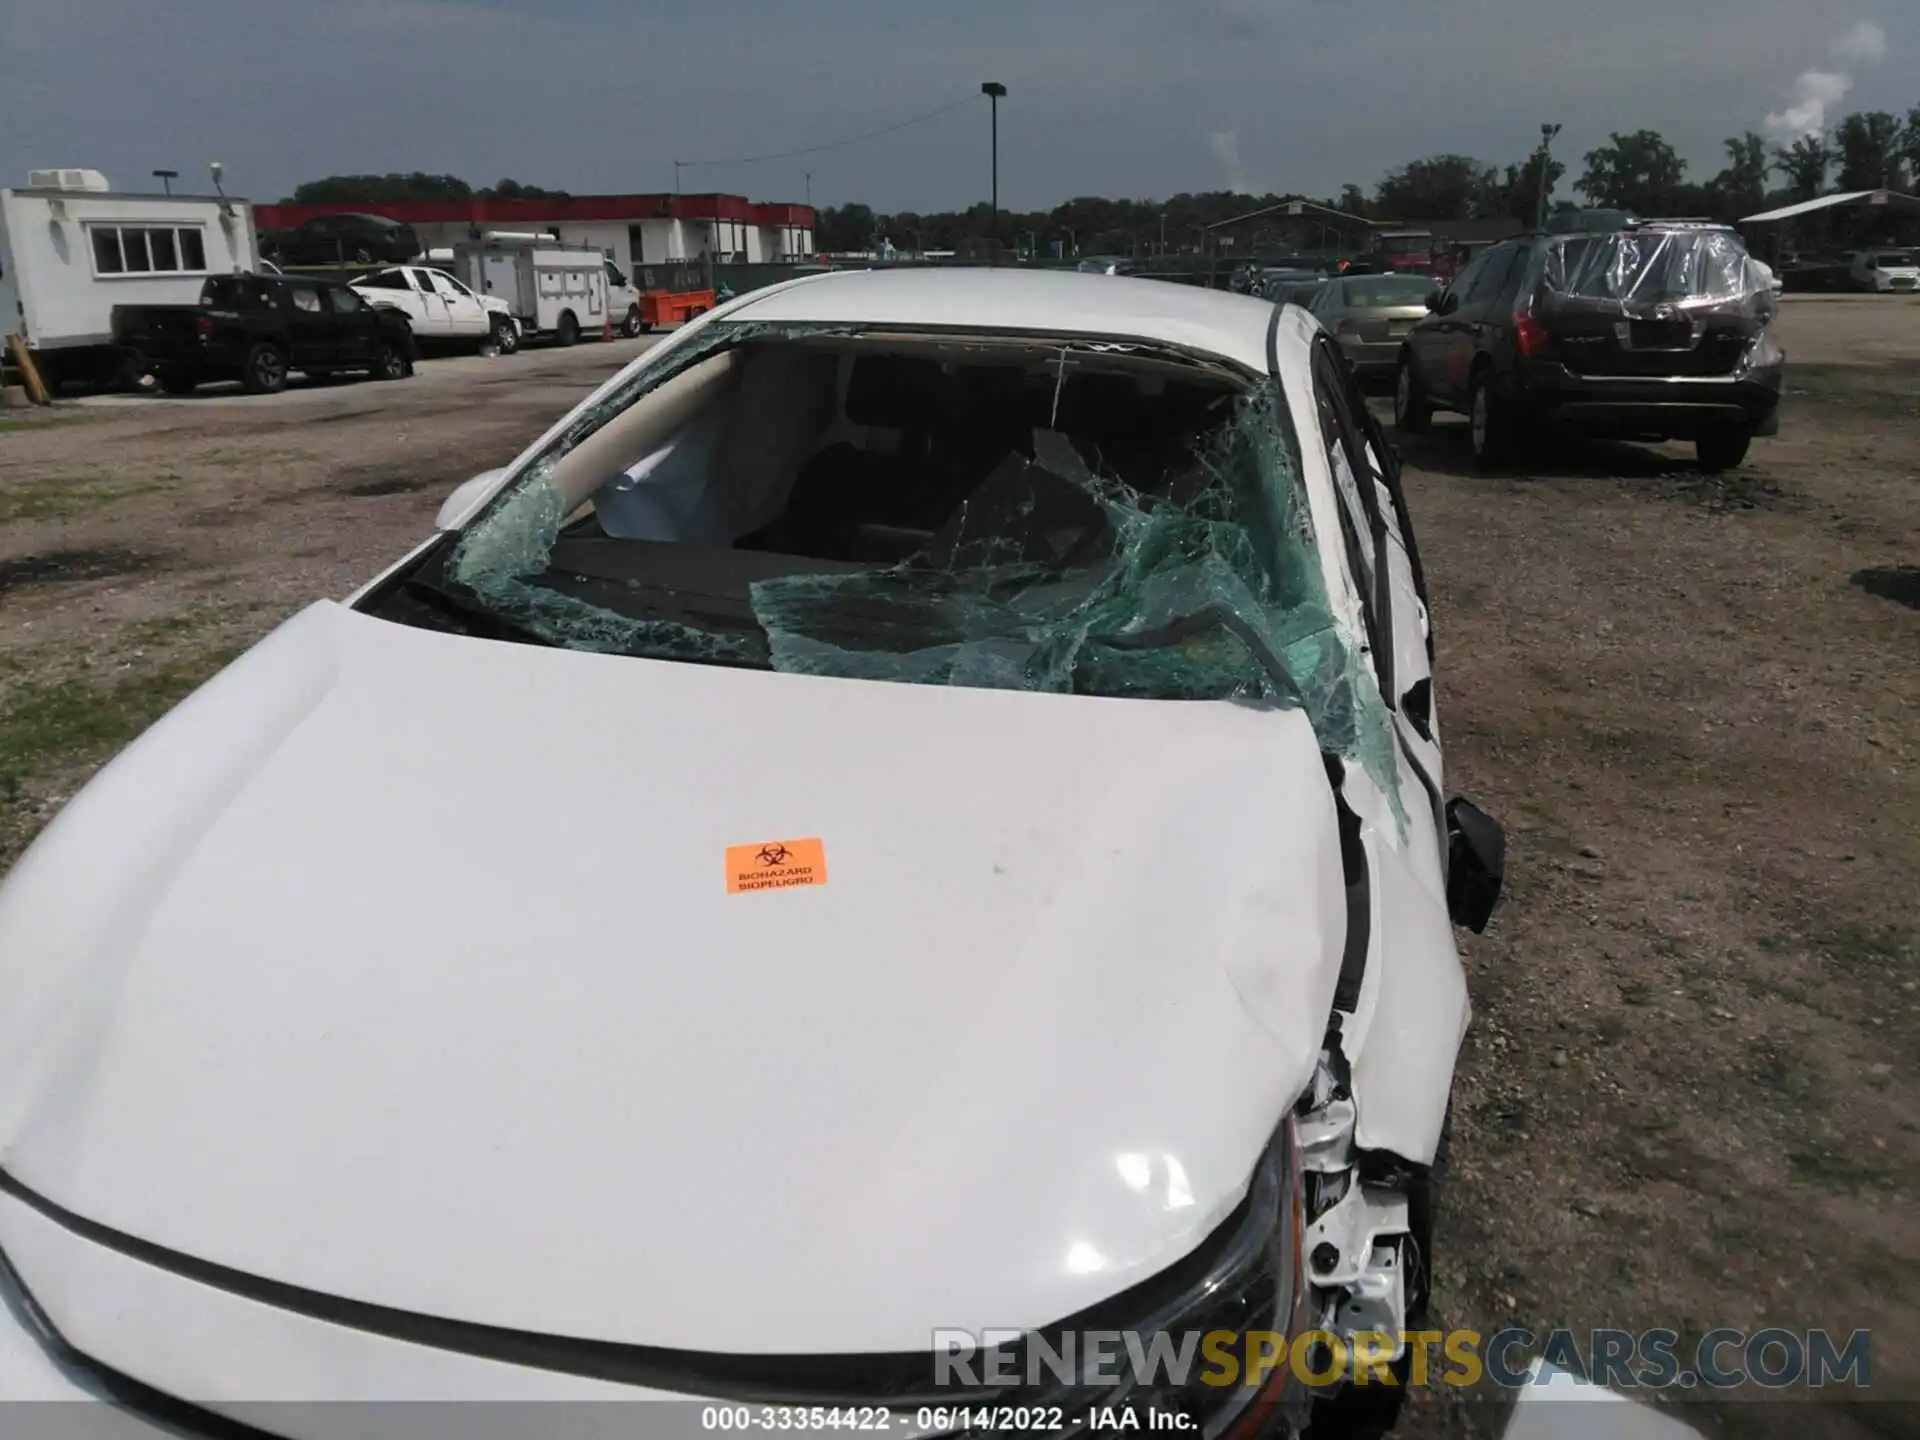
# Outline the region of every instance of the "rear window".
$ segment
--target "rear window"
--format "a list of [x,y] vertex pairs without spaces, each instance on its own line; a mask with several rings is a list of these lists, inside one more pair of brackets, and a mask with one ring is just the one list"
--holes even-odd
[[259,277],[235,276],[211,278],[204,284],[201,299],[202,307],[230,310],[248,310],[273,308],[273,286]]
[[1380,276],[1343,282],[1345,303],[1354,308],[1379,308],[1418,305],[1423,303],[1426,295],[1434,288],[1431,279],[1417,276]]
[[1725,232],[1639,230],[1554,242],[1549,246],[1542,265],[1542,278],[1548,289],[1570,296],[1609,301],[1727,301],[1751,291],[1754,274],[1744,247],[1736,236]]

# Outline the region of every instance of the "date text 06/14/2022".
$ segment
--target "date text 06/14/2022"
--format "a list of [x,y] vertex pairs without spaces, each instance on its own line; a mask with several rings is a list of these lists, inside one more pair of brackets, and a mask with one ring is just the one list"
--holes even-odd
[[[1084,1417],[1069,1414],[1059,1406],[961,1406],[920,1407],[911,1417],[911,1433],[938,1434],[960,1430],[1049,1434],[1083,1419],[1092,1428],[1110,1431],[1137,1429],[1174,1432],[1198,1428],[1198,1421],[1189,1415],[1155,1411],[1143,1416],[1125,1405],[1093,1410]],[[880,1407],[709,1406],[702,1409],[702,1428],[711,1431],[816,1431],[831,1430],[909,1432],[909,1416]]]

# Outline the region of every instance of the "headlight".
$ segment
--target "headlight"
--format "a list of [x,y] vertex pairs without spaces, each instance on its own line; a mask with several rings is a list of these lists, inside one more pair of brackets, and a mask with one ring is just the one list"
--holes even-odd
[[[1285,1357],[1290,1339],[1313,1326],[1301,1252],[1304,1227],[1303,1186],[1294,1121],[1289,1117],[1259,1161],[1245,1200],[1191,1255],[1147,1281],[1019,1343],[981,1357],[976,1374],[1013,1373],[1023,1382],[1017,1386],[952,1388],[930,1408],[998,1406],[1057,1409],[1071,1422],[1083,1423],[1098,1412],[1132,1409],[1142,1432],[1152,1429],[1151,1412],[1186,1414],[1204,1437],[1234,1436],[1268,1429],[1279,1411],[1291,1410],[1304,1425],[1308,1392],[1293,1382]],[[1085,1337],[1104,1332],[1133,1338],[1104,1377],[1091,1375]],[[1077,1356],[1080,1378],[1063,1382],[1052,1370],[1055,1356]],[[960,1436],[989,1433],[961,1427],[943,1432]],[[1148,1361],[1143,1373],[1137,1366],[1140,1351]],[[1083,1433],[1070,1425],[1063,1435]]]

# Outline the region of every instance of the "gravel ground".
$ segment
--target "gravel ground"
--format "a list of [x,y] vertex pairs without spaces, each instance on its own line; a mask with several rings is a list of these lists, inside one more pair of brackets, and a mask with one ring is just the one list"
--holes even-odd
[[[1875,1390],[1920,1398],[1920,1147],[1920,993],[1920,304],[1876,297],[1791,297],[1777,325],[1791,362],[1782,431],[1728,477],[1696,473],[1681,447],[1589,446],[1501,478],[1474,475],[1457,422],[1404,441],[1412,508],[1430,573],[1451,784],[1503,820],[1510,840],[1508,894],[1486,937],[1462,937],[1477,1011],[1457,1080],[1451,1166],[1439,1221],[1436,1300],[1442,1325],[1708,1330],[1719,1326],[1872,1329]],[[403,384],[312,387],[270,398],[110,399],[0,422],[0,856],[4,863],[101,759],[227,656],[315,596],[343,595],[426,533],[450,486],[507,460],[647,341],[429,363]],[[1687,1405],[1684,1418],[1718,1435],[1920,1434],[1912,1404],[1848,1408],[1797,1404]],[[1500,1418],[1447,1393],[1418,1394],[1404,1432],[1425,1437],[1489,1432]]]

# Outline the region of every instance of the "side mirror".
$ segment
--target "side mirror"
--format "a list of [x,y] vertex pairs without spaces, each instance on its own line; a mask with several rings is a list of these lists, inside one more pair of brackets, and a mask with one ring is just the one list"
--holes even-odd
[[1443,291],[1437,288],[1427,293],[1425,300],[1425,307],[1430,312],[1439,312],[1443,297]]
[[444,502],[436,518],[436,528],[442,531],[451,531],[459,528],[490,498],[499,481],[507,472],[503,469],[495,469],[476,475],[457,487]]
[[1451,920],[1478,934],[1483,932],[1500,896],[1504,870],[1505,840],[1501,826],[1471,803],[1456,796],[1445,807],[1449,846],[1446,897]]

